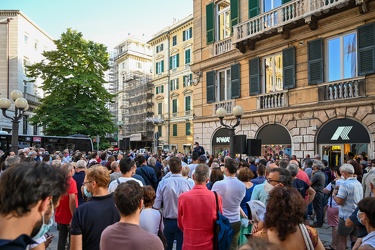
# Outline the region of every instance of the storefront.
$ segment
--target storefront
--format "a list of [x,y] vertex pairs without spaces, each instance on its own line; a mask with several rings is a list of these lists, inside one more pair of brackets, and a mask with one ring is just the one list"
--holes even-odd
[[360,123],[354,120],[345,118],[333,120],[324,125],[319,132],[317,139],[318,151],[321,156],[323,160],[327,160],[330,167],[331,166],[339,166],[345,162],[347,158],[347,155],[350,151],[356,155],[364,153],[363,152],[367,155],[369,153],[370,137],[368,132],[366,128]]
[[291,142],[291,138],[289,133],[287,129],[281,125],[275,124],[271,124],[263,127],[257,134],[256,139],[261,139],[262,145],[261,153],[265,156],[271,156],[281,157],[287,153],[290,157],[292,153]]
[[230,145],[230,141],[229,130],[225,128],[220,128],[222,129],[218,129],[214,134],[212,138],[212,152],[216,158],[219,155],[217,154],[226,155],[227,155],[229,151]]

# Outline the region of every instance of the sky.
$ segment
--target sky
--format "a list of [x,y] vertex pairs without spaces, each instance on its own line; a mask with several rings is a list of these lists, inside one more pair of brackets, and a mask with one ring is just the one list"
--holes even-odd
[[135,37],[146,41],[152,38],[152,35],[173,24],[173,20],[181,20],[191,14],[193,10],[193,0],[85,0],[0,0],[0,10],[19,10],[24,14],[49,35],[54,39],[59,39],[61,34],[68,28],[72,28],[82,33],[84,39],[93,41],[107,45],[110,50],[127,38],[129,34]]

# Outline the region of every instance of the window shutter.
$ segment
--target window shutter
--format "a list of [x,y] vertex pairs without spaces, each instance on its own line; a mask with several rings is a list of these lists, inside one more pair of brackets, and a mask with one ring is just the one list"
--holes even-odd
[[211,71],[206,73],[206,85],[207,83],[206,89],[207,99],[207,103],[211,103],[215,102],[215,71]]
[[[211,4],[206,5],[206,39],[207,44],[213,43],[214,41],[214,2],[210,3]],[[252,0],[248,0],[250,1]]]
[[192,31],[192,27],[190,27],[189,30],[189,35],[188,39],[192,38],[193,34]]
[[170,66],[169,64],[170,68],[168,69],[172,69],[172,59],[173,57],[171,55],[170,60]]
[[183,34],[183,41],[185,41],[186,40],[185,35],[186,31],[184,29]]
[[231,99],[235,99],[240,97],[241,90],[240,73],[240,64],[239,63],[231,65]]
[[191,52],[190,54],[190,49],[186,49],[188,50],[185,50],[185,64],[189,64],[190,62],[190,56]]
[[186,135],[190,135],[191,134],[190,129],[190,123],[186,123]]
[[189,86],[191,86],[193,82],[193,75],[191,74],[190,73],[189,78],[190,82],[189,80]]
[[185,97],[185,111],[189,111],[190,109],[190,96],[186,96],[188,97]]
[[173,136],[177,136],[177,124],[173,124]]
[[164,60],[162,60],[161,63],[161,72],[158,73],[160,73],[164,72]]
[[255,95],[260,94],[260,75],[259,58],[254,58],[249,61],[249,67],[250,67],[249,71],[250,79],[250,95]]
[[185,76],[183,76],[183,87],[186,87],[187,85],[187,77]]
[[295,88],[295,79],[296,69],[295,71],[296,65],[295,67],[296,61],[295,48],[293,45],[292,47],[285,49],[282,51],[283,65],[283,88],[284,90],[288,89]]
[[308,45],[308,84],[315,84],[320,83],[324,81],[323,76],[323,41],[322,38],[311,41],[309,41],[307,47]]
[[259,0],[248,0],[249,11],[248,12],[249,18],[251,18],[257,16],[259,13]]
[[161,44],[160,47],[160,51],[164,50],[163,49],[163,44]]
[[162,135],[162,126],[158,126],[158,129],[159,137],[163,136]]
[[239,23],[239,0],[230,0],[230,11],[231,23],[231,27],[232,27]]
[[161,88],[161,93],[164,93],[164,85],[162,85]]
[[282,0],[282,4],[284,4],[290,1],[291,0]]
[[159,94],[159,87],[156,87],[156,94]]
[[176,62],[177,60],[176,67],[179,67],[179,54],[177,54],[176,57]]
[[176,83],[176,90],[179,89],[179,78],[175,79]]
[[375,72],[375,23],[371,23],[358,27],[357,32],[357,40],[358,54],[357,58],[358,62],[358,75],[366,75]]
[[156,67],[155,65],[156,70],[156,74],[159,74],[159,66],[158,68],[159,63],[157,61],[156,63]]

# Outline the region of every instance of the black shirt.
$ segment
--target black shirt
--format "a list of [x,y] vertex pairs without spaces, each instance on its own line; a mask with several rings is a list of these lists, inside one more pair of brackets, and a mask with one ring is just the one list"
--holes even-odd
[[27,245],[31,244],[35,244],[35,243],[28,235],[24,234],[23,234],[14,240],[8,240],[0,239],[0,250],[25,250],[27,246]]

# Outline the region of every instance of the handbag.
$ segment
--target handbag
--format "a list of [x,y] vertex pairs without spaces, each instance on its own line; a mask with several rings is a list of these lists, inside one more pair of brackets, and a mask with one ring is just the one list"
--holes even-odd
[[160,219],[159,228],[157,236],[159,237],[163,244],[164,248],[168,247],[167,246],[167,240],[162,230],[161,231],[161,226],[163,218],[161,211],[159,211],[160,213],[161,218]]
[[214,249],[225,250],[229,250],[234,233],[234,232],[229,221],[225,216],[220,213],[219,207],[217,193],[214,191],[216,202],[217,218],[215,222],[214,229]]
[[306,245],[306,249],[309,250],[314,250],[314,247],[310,238],[310,236],[305,225],[301,223],[302,224],[299,224],[300,229],[304,238],[305,243]]

